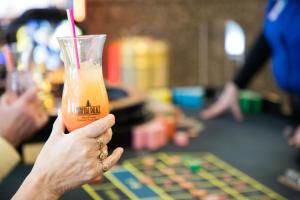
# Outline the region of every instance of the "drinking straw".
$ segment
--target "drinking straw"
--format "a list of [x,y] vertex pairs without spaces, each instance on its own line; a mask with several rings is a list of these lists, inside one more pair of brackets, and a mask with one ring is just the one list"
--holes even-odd
[[74,19],[74,15],[73,8],[66,10],[69,24],[70,31],[73,36],[74,45],[74,49],[76,58],[77,69],[80,69],[79,58],[76,37],[76,33]]
[[5,45],[3,48],[3,50],[6,62],[6,69],[9,73],[10,72],[14,71],[15,66],[14,61],[14,57],[12,51],[12,50],[9,45]]

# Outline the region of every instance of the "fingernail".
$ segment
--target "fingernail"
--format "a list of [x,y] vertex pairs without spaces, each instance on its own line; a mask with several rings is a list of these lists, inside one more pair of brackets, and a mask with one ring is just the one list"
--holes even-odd
[[112,114],[107,115],[112,118],[114,118],[116,117]]
[[110,120],[114,121],[113,122],[112,124],[116,123],[115,122],[115,116],[112,114],[107,115],[109,116]]
[[122,154],[124,151],[125,150],[121,147],[118,147],[119,150]]

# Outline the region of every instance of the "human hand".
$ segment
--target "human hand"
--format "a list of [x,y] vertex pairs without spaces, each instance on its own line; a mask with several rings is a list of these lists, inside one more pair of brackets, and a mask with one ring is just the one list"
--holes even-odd
[[[113,115],[109,115],[86,126],[76,130],[68,134],[64,134],[65,128],[60,114],[53,126],[52,132],[39,155],[31,172],[13,199],[23,199],[25,195],[29,199],[57,199],[64,193],[81,185],[88,182],[101,175],[118,162],[123,152],[122,148],[115,149],[111,155],[107,158],[107,148],[106,144],[111,140],[112,134],[111,128],[114,124],[115,120]],[[36,195],[37,193],[45,195],[44,197]],[[103,161],[100,161],[100,157],[102,157]],[[102,144],[98,144],[100,140]]]
[[238,88],[232,83],[227,83],[221,95],[215,103],[211,106],[200,113],[201,118],[205,119],[206,120],[211,119],[218,116],[228,110],[230,110],[237,121],[241,121],[243,120],[243,116],[240,110],[239,103],[238,92]]
[[16,147],[22,142],[29,138],[39,129],[46,123],[48,119],[48,115],[46,113],[42,108],[41,103],[37,96],[37,92],[38,92],[37,88],[30,88],[17,99],[13,102],[10,103],[6,102],[5,97],[3,97],[0,107],[0,115],[1,119],[0,128],[0,135],[8,141],[12,146]]
[[289,139],[289,144],[292,145],[297,146],[295,147],[300,148],[300,125],[293,131],[295,131],[294,135]]

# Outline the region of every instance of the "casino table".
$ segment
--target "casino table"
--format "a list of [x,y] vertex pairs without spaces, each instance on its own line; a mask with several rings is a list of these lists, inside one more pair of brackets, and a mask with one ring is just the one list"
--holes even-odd
[[[292,168],[300,171],[300,164],[298,158],[299,154],[298,150],[288,145],[285,138],[281,135],[284,127],[290,124],[291,121],[281,116],[263,113],[265,114],[247,115],[245,121],[241,122],[235,122],[229,114],[209,121],[204,121],[205,129],[198,138],[191,140],[187,147],[177,147],[171,143],[158,151],[171,152],[208,152],[212,153],[231,165],[245,173],[288,199],[300,199],[300,193],[281,184],[277,180],[278,176],[283,173],[288,168]],[[9,199],[17,189],[32,167],[21,164],[0,184],[0,199]],[[65,194],[62,198],[66,200],[71,199],[90,199],[88,195],[81,189],[76,189]],[[126,149],[122,160],[124,160],[151,153],[152,152],[142,151],[137,152],[132,150]],[[196,111],[188,111],[189,115],[197,117]]]

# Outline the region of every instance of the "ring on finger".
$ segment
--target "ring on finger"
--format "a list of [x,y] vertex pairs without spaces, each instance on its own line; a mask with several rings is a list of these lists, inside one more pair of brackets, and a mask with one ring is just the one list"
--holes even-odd
[[109,170],[110,166],[110,164],[106,162],[103,162],[102,165],[102,169],[103,173],[107,172]]
[[101,151],[99,156],[100,160],[101,161],[102,161],[107,158],[108,154],[107,150],[102,150],[104,151]]
[[99,144],[99,149],[102,149],[104,146],[104,141],[102,137],[98,137],[97,140],[98,146]]

